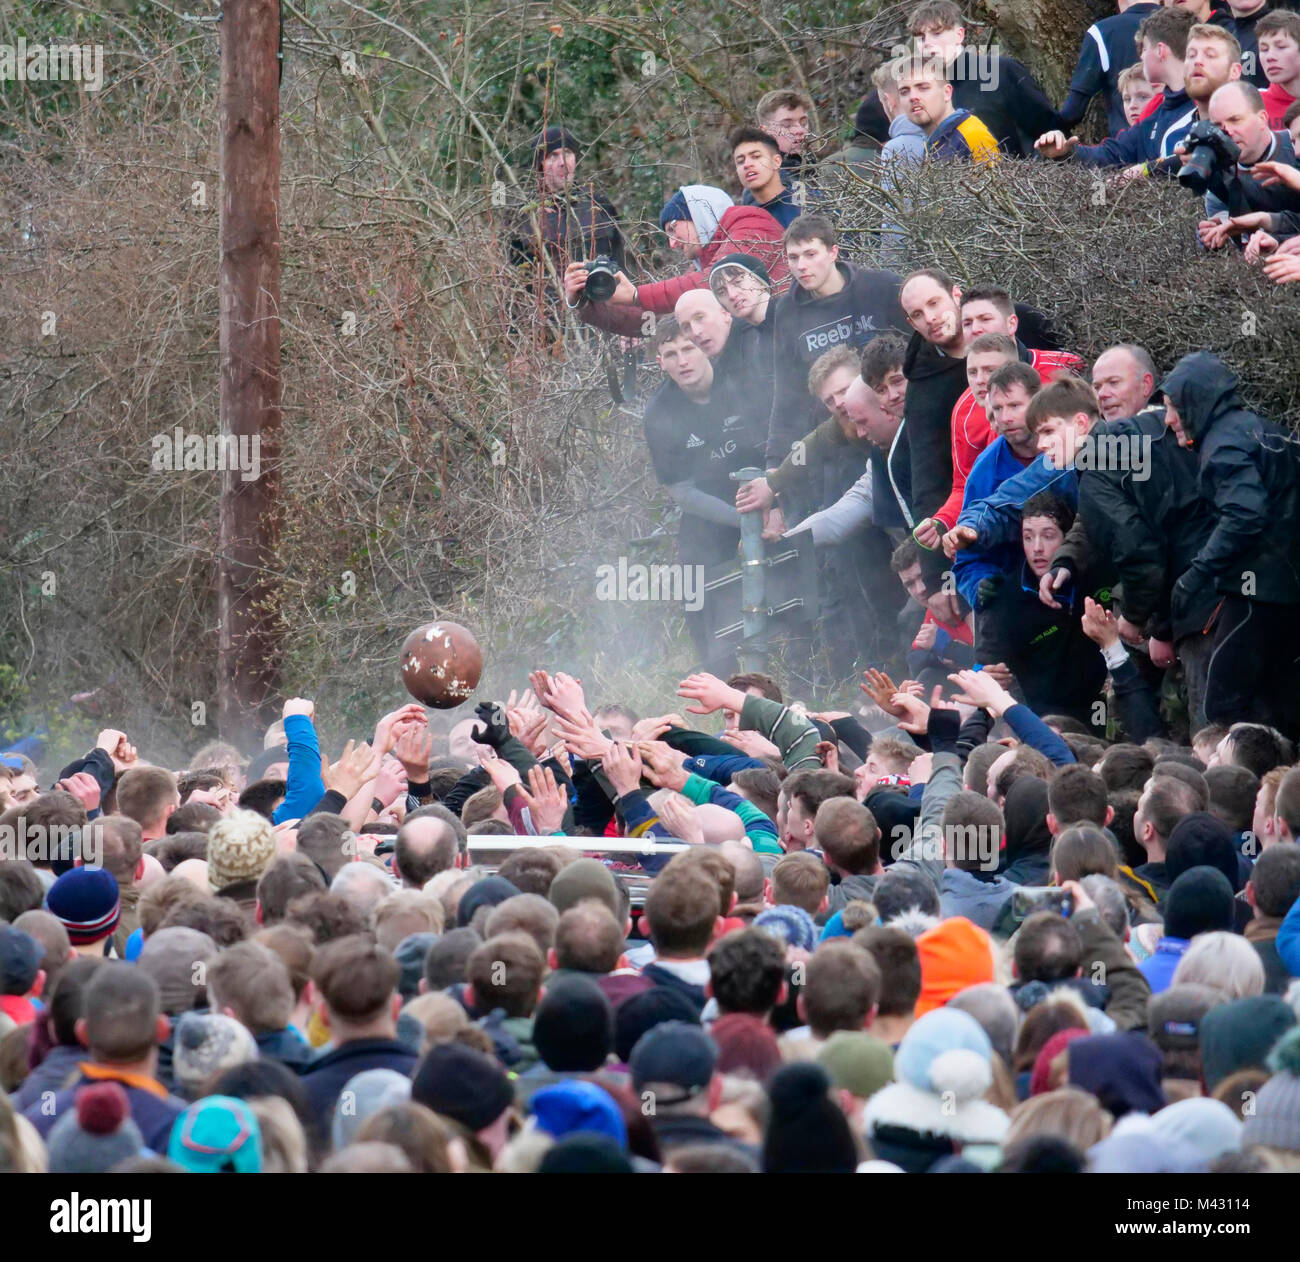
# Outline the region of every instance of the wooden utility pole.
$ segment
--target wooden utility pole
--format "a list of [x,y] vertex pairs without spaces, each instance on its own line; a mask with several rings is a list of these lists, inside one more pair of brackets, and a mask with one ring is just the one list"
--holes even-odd
[[219,629],[217,699],[220,728],[224,739],[239,741],[261,723],[260,710],[276,686],[281,654],[277,619],[278,593],[274,581],[279,535],[279,489],[278,460],[281,424],[280,317],[279,126],[279,0],[223,0],[220,45],[221,210],[220,227],[220,421],[229,452],[258,450],[260,477],[248,481],[240,469],[228,467],[222,475],[218,586]]

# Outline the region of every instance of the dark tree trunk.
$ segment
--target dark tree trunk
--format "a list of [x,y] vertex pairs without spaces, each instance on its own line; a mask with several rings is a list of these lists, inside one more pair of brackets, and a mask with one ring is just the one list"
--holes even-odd
[[[1117,5],[1099,0],[981,0],[974,11],[995,26],[1007,52],[1027,64],[1054,103],[1062,102],[1077,59],[1083,34],[1091,23],[1117,12]],[[1136,49],[1132,60],[1137,61]]]

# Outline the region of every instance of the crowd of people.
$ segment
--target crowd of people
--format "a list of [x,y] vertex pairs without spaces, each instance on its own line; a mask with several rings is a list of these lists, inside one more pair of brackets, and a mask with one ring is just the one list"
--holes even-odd
[[[371,738],[323,757],[313,701],[291,697],[257,751],[209,743],[180,770],[108,727],[85,756],[59,768],[35,736],[0,754],[0,1170],[59,1172],[1258,1172],[1300,1169],[1300,673],[1292,625],[1300,608],[1300,481],[1290,435],[1249,408],[1225,362],[1203,349],[1159,367],[1144,347],[1119,341],[1085,364],[1028,296],[924,267],[901,274],[849,260],[817,181],[830,162],[869,163],[903,190],[908,163],[1033,158],[1115,168],[1114,179],[1177,178],[1205,201],[1197,233],[1205,249],[1240,248],[1280,283],[1300,278],[1300,178],[1292,137],[1300,88],[1300,15],[1271,6],[1133,3],[1088,30],[1068,97],[1057,109],[1018,62],[967,44],[962,12],[949,0],[924,0],[910,15],[913,50],[879,67],[846,154],[817,160],[802,91],[774,89],[728,138],[741,200],[710,184],[675,189],[659,223],[688,270],[635,283],[615,205],[576,179],[580,142],[558,126],[536,137],[539,210],[510,243],[516,262],[551,267],[573,319],[649,345],[664,376],[643,417],[654,474],[680,508],[679,562],[705,569],[735,561],[746,514],[761,514],[763,539],[810,546],[818,557],[830,674],[862,678],[852,703],[828,709],[762,670],[741,670],[704,611],[686,613],[699,667],[676,687],[678,712],[647,716],[543,668],[457,722],[410,703],[380,717]],[[1099,92],[1111,134],[1094,146],[1070,136]]]
[[[535,670],[523,690],[457,721],[409,703],[378,719],[372,738],[322,758],[313,701],[291,697],[254,756],[210,743],[182,771],[151,763],[122,730],[104,729],[86,756],[42,774],[38,737],[0,759],[0,1170],[36,1172],[1258,1172],[1300,1169],[1300,767],[1290,740],[1259,722],[1203,727],[1187,747],[1159,737],[1110,743],[1070,716],[1037,713],[988,671],[962,668],[931,688],[868,670],[862,711],[808,712],[766,674],[691,674],[676,688],[682,712],[642,717],[614,699],[589,700],[577,678]],[[1108,654],[1124,652],[1115,616],[1092,604],[1084,628]],[[1047,533],[1059,502],[1042,492],[1029,516]]]
[[[664,378],[644,407],[644,432],[656,477],[679,507],[678,563],[701,570],[736,563],[745,514],[762,512],[763,535],[815,550],[822,593],[814,686],[849,678],[871,664],[918,675],[921,667],[987,666],[1029,704],[1113,732],[1116,705],[1129,710],[1135,737],[1256,719],[1300,735],[1289,625],[1300,598],[1296,466],[1283,429],[1239,398],[1233,373],[1214,355],[1192,348],[1181,361],[1157,366],[1147,348],[1118,340],[1087,363],[1063,345],[1051,316],[989,277],[965,286],[933,265],[901,274],[851,261],[817,182],[828,165],[869,162],[895,182],[909,162],[998,162],[1000,155],[1114,168],[1105,179],[1178,178],[1204,207],[1187,224],[1206,249],[1239,248],[1281,283],[1300,265],[1300,236],[1288,235],[1300,195],[1293,140],[1300,80],[1300,15],[1283,8],[1137,3],[1088,30],[1071,93],[1058,112],[1019,62],[967,43],[963,17],[952,0],[925,0],[911,14],[912,51],[882,65],[856,117],[856,147],[817,162],[810,151],[807,96],[776,89],[728,139],[743,200],[703,183],[678,188],[662,209],[659,225],[692,266],[673,276],[636,283],[610,260],[593,260],[580,235],[565,238],[556,263],[573,318],[617,336],[646,339]],[[718,674],[737,668],[735,647],[705,607],[685,614],[698,658]],[[1107,660],[1089,641],[1084,615],[1091,599],[1114,609],[1122,643]],[[1099,91],[1114,134],[1091,146],[1065,134]],[[1108,705],[1102,690],[1124,656],[1134,657],[1135,685]],[[553,127],[534,146],[544,168],[577,141]],[[1177,716],[1150,714],[1161,691],[1176,696]],[[892,577],[916,572],[922,576],[906,591]]]

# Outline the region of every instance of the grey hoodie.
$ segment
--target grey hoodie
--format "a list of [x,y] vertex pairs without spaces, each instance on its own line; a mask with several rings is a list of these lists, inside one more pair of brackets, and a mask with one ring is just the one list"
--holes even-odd
[[[878,874],[855,874],[843,876],[838,884],[831,885],[828,891],[826,910],[824,914],[826,918],[843,909],[850,901],[859,900],[871,902],[876,884],[879,879]],[[819,916],[819,922],[824,923],[824,918]]]
[[991,932],[1017,887],[1003,876],[996,876],[986,881],[960,868],[944,868],[939,886],[941,914],[944,919],[959,916],[965,917],[987,932]]

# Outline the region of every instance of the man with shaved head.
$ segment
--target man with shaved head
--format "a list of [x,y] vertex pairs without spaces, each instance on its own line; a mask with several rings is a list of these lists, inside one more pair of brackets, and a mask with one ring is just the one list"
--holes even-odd
[[1261,211],[1269,212],[1291,208],[1294,198],[1281,198],[1275,189],[1262,187],[1252,176],[1252,170],[1259,162],[1275,162],[1290,166],[1295,165],[1295,149],[1288,129],[1271,130],[1266,106],[1259,89],[1245,79],[1234,79],[1218,87],[1208,99],[1209,120],[1229,137],[1240,151],[1235,168],[1222,169],[1222,164],[1215,164],[1205,195],[1206,218],[1197,226],[1202,244],[1213,249],[1226,244],[1228,238],[1223,229],[1223,223],[1229,216]]

